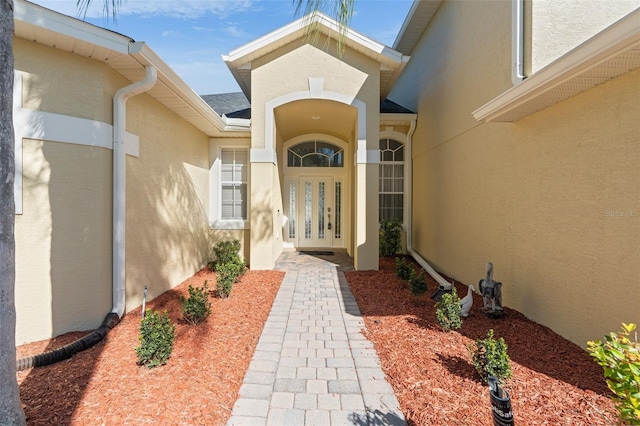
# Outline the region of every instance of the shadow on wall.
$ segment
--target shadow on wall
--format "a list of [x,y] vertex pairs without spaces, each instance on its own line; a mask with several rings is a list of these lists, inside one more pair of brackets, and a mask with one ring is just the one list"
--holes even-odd
[[[127,311],[141,304],[144,286],[148,286],[148,300],[152,299],[175,286],[204,266],[209,259],[210,247],[208,223],[205,206],[201,200],[193,181],[203,176],[206,183],[208,170],[186,165],[177,156],[162,156],[168,161],[164,164],[154,164],[151,170],[135,166],[136,162],[145,160],[130,159],[127,180],[128,196],[126,217],[127,223]],[[132,188],[136,188],[136,195],[132,195]]]
[[274,233],[278,233],[280,240],[282,237],[282,225],[275,227],[274,218],[275,214],[272,208],[272,193],[265,193],[263,194],[253,195],[251,198],[251,209],[250,216],[252,219],[252,224],[256,224],[257,226],[252,225],[251,232],[251,239],[255,242],[261,243],[270,241]]
[[51,242],[50,263],[52,332],[54,336],[73,330],[85,330],[97,328],[111,308],[111,186],[111,152],[105,149],[44,141],[41,152],[51,168],[48,188],[51,213]]

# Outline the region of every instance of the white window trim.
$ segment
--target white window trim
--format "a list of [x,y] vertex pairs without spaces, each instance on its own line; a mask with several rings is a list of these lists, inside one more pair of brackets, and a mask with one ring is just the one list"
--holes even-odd
[[[209,227],[212,229],[225,230],[246,230],[250,229],[250,211],[251,201],[250,188],[251,180],[250,139],[246,138],[224,138],[222,139],[210,139],[209,150],[210,159],[209,182],[209,194],[211,202],[209,204]],[[222,202],[221,187],[221,154],[224,149],[238,149],[247,151],[247,166],[248,170],[247,177],[247,220],[233,219],[221,219]]]
[[[411,153],[410,146],[407,135],[398,131],[394,131],[392,125],[379,132],[379,140],[386,139],[393,139],[403,144],[404,146],[404,168],[403,197],[403,225],[407,228],[409,222],[409,218],[408,214],[410,206],[409,201],[410,195],[410,187],[411,159],[410,157]],[[378,158],[380,158],[380,150],[378,150]],[[380,190],[378,190],[378,197],[380,193]]]

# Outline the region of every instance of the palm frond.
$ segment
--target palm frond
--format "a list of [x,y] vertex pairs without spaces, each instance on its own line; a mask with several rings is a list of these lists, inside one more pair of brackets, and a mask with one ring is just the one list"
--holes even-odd
[[355,0],[292,0],[296,7],[295,12],[295,16],[303,15],[308,19],[307,36],[312,42],[316,42],[319,37],[319,29],[317,21],[314,19],[318,12],[327,14],[336,21],[339,27],[338,35],[336,39],[338,52],[338,56],[341,57],[344,51],[346,38],[350,21],[353,15]]
[[[103,0],[103,11],[105,17],[113,19],[114,23],[116,20],[118,11],[122,3],[122,0]],[[88,9],[92,2],[92,0],[76,0],[76,4],[78,12],[78,17],[85,20],[87,15]]]

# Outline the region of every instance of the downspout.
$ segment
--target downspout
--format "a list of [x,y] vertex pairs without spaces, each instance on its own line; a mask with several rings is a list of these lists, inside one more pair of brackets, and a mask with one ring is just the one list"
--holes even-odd
[[407,222],[408,226],[406,239],[407,251],[434,280],[442,287],[446,289],[451,289],[451,283],[449,283],[419,254],[412,247],[412,193],[412,182],[413,178],[412,169],[412,138],[415,131],[416,123],[416,117],[411,121],[409,131],[407,135],[407,148],[406,157],[410,159],[408,163],[409,170],[404,174],[409,176],[407,184],[407,193],[411,195],[408,199],[407,218]]
[[124,144],[124,137],[126,125],[126,102],[129,98],[149,90],[155,85],[157,78],[157,72],[155,66],[147,65],[144,79],[118,90],[113,99],[113,264],[113,305],[112,310],[105,318],[100,327],[87,335],[60,348],[41,354],[21,358],[16,361],[16,370],[21,371],[29,368],[49,365],[69,358],[75,354],[93,346],[102,340],[110,329],[117,325],[125,311],[125,227],[126,155]]
[[523,81],[526,77],[524,74],[524,0],[512,0],[512,81],[514,85],[516,85]]
[[112,278],[113,300],[113,307],[111,312],[117,314],[120,319],[123,315],[125,310],[125,227],[126,203],[126,153],[124,143],[124,139],[126,124],[126,110],[125,106],[128,99],[151,89],[157,81],[157,69],[149,64],[146,68],[146,74],[144,79],[118,90],[113,99],[113,266]]

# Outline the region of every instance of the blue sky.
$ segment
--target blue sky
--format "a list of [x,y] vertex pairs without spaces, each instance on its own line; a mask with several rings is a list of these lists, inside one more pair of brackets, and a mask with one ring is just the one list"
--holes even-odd
[[[225,93],[239,91],[239,87],[221,58],[225,54],[296,19],[294,5],[291,0],[123,0],[116,22],[106,18],[103,8],[104,0],[92,0],[92,6],[87,14],[87,21],[126,35],[137,41],[144,41],[199,94]],[[381,43],[392,45],[413,1],[409,0],[356,0],[354,16],[350,24],[353,29]],[[77,17],[76,0],[30,0],[43,6],[71,16]]]

